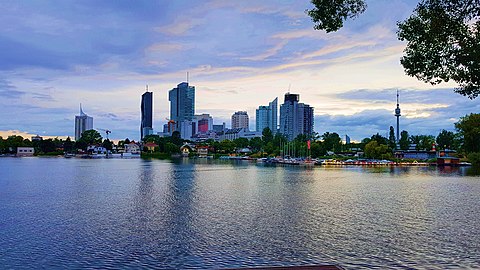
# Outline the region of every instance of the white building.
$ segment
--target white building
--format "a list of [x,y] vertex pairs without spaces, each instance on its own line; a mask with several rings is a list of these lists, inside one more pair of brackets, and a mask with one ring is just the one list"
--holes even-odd
[[134,142],[130,142],[132,143],[126,144],[124,145],[125,151],[125,153],[138,154],[140,153],[140,146]]
[[241,128],[249,130],[249,119],[248,115],[246,111],[238,111],[234,113],[231,118],[231,128],[234,129]]
[[20,156],[33,156],[34,154],[34,148],[32,147],[17,147],[17,154],[15,155]]
[[239,138],[244,138],[251,139],[257,137],[262,137],[262,132],[254,131],[248,131],[247,129],[241,128],[237,128],[235,129],[230,129],[225,131],[219,136],[219,140],[221,141],[226,140],[230,140],[232,141]]

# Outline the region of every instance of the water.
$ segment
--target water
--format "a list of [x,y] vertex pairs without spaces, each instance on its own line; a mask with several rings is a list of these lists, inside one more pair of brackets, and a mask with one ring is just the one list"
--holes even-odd
[[203,161],[198,163],[136,160],[91,160],[52,158],[0,158],[0,269],[129,268],[225,268],[276,265],[337,264],[347,269],[431,269],[480,268],[480,202],[480,177],[465,176],[465,169],[407,168],[328,168],[266,167],[253,164]]

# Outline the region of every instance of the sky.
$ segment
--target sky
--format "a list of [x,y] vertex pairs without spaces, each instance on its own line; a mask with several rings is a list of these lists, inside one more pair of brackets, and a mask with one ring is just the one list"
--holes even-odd
[[417,0],[371,0],[365,13],[355,20],[347,21],[344,28],[334,33],[313,30],[313,24],[304,11],[313,7],[308,0],[279,0],[245,1],[222,0],[188,1],[184,0],[132,1],[117,0],[107,1],[59,1],[14,1],[0,0],[0,130],[0,137],[8,134],[74,137],[74,119],[81,103],[85,113],[94,118],[94,128],[111,130],[110,138],[139,140],[140,134],[140,101],[147,85],[154,94],[154,131],[161,131],[169,115],[168,91],[185,80],[188,71],[190,84],[196,87],[196,113],[210,113],[216,125],[225,122],[229,127],[231,115],[236,111],[247,111],[250,117],[250,127],[255,130],[255,109],[278,97],[281,104],[285,92],[300,94],[300,101],[315,107],[315,130],[321,134],[327,131],[349,136],[358,141],[377,133],[386,136],[390,126],[395,126],[396,91],[400,90],[401,128],[413,135],[426,134],[437,135],[442,129],[454,130],[454,123],[467,114],[480,112],[480,100],[471,100],[452,91],[457,84],[451,82],[433,86],[405,75],[400,60],[405,44],[396,38],[396,22],[406,19],[416,6]]

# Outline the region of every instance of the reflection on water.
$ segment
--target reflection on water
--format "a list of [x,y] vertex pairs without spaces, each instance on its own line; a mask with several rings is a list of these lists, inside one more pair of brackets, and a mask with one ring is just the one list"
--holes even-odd
[[100,268],[107,269],[130,268],[229,268],[271,265],[338,264],[348,269],[370,268],[417,269],[480,268],[480,237],[477,232],[480,220],[478,196],[480,192],[480,177],[471,177],[469,168],[401,167],[330,167],[314,168],[261,166],[248,161],[178,160],[174,162],[151,160],[121,160],[27,159],[2,158],[0,165],[9,170],[0,170],[0,263],[3,268]]

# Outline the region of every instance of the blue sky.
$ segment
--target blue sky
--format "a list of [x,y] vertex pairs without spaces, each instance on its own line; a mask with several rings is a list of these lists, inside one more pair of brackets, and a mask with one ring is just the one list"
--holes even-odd
[[320,133],[328,131],[348,135],[356,141],[376,133],[387,134],[390,125],[394,125],[395,90],[401,90],[401,128],[412,134],[437,134],[442,129],[454,130],[453,123],[466,114],[480,111],[480,102],[453,93],[454,83],[432,86],[405,75],[399,61],[405,44],[396,39],[396,22],[408,18],[418,1],[402,0],[368,0],[368,10],[356,20],[347,22],[344,28],[337,32],[328,34],[313,30],[313,24],[303,11],[311,7],[309,0],[243,1],[66,1],[57,1],[0,1],[0,23],[2,27],[0,34],[0,135],[17,134],[37,134],[45,136],[74,136],[74,116],[79,112],[79,103],[83,104],[84,111],[94,118],[94,127],[112,130],[111,137],[117,139],[138,139],[140,122],[140,99],[147,83],[154,94],[154,129],[159,132],[169,112],[168,91],[184,80],[188,70],[191,84],[196,86],[196,113],[211,113],[215,123],[230,122],[231,114],[239,110],[247,110],[254,128],[255,107],[267,104],[277,96],[282,104],[285,92],[299,93],[301,101],[315,107],[315,130]]

